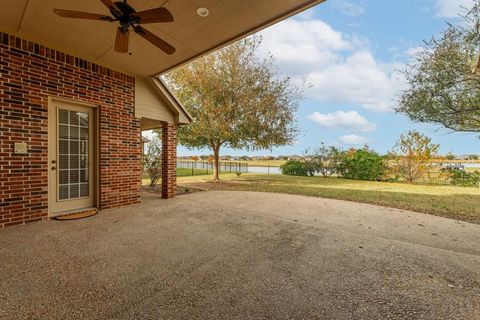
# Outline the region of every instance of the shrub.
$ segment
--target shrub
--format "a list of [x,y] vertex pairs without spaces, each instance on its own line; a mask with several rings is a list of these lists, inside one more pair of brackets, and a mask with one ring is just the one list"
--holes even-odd
[[314,161],[290,160],[280,166],[280,169],[283,175],[300,176],[314,176],[317,171],[318,173],[318,167]]
[[477,171],[470,173],[463,170],[457,169],[452,169],[450,170],[451,176],[451,184],[456,186],[469,187],[478,187],[480,182],[480,173]]
[[342,175],[345,178],[359,180],[365,180],[376,181],[381,180],[385,170],[384,158],[373,151],[362,149],[357,150],[353,150],[343,153],[343,156],[338,166],[338,173]]
[[[403,176],[407,182],[414,183],[423,179],[428,175],[431,170],[433,165],[431,160],[438,151],[440,146],[437,144],[432,143],[432,139],[425,135],[424,135],[417,131],[413,130],[401,135],[399,140],[392,151],[389,155],[390,161],[389,173],[395,176]],[[451,157],[455,158],[454,154],[450,154],[446,157]]]
[[456,159],[456,155],[452,153],[448,153],[445,157],[446,160],[454,160]]
[[322,174],[325,178],[336,173],[338,165],[342,158],[342,153],[339,149],[334,146],[329,146],[323,143],[321,143],[320,147],[314,149],[310,151],[310,156],[316,163],[316,167],[318,167],[318,172]]
[[161,157],[162,153],[162,147],[161,142],[157,135],[147,144],[147,147],[142,157],[142,163],[143,169],[148,175],[150,179],[150,185],[153,189],[161,178],[162,174],[162,161]]

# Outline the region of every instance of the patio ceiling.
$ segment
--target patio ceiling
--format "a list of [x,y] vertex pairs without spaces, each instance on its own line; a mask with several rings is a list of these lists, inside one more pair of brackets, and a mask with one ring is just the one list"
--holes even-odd
[[[60,18],[52,12],[53,8],[108,14],[108,9],[98,0],[73,1],[69,0],[0,0],[0,30],[28,39],[131,75],[144,76],[153,76],[161,74],[196,57],[277,22],[324,1],[320,0],[165,0],[129,0],[128,3],[138,11],[164,6],[171,11],[175,19],[173,23],[148,24],[145,28],[166,40],[178,50],[172,55],[167,55],[135,33],[130,33],[130,55],[117,53],[113,49],[117,23],[98,21]],[[196,14],[199,7],[204,7],[210,10],[210,15],[203,18]]]

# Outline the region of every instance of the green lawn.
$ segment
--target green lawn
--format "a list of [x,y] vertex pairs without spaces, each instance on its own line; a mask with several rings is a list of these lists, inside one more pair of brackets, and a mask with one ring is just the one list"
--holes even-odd
[[[207,170],[203,169],[194,169],[192,172],[192,169],[184,168],[177,168],[176,173],[177,173],[177,177],[199,176],[206,176],[207,174]],[[150,182],[150,178],[149,180],[148,174],[144,174],[142,178],[142,184],[149,184]],[[210,170],[208,173],[212,172]]]
[[[177,176],[179,177],[188,176],[192,176],[207,175],[207,170],[205,169],[193,169],[193,172],[192,169],[184,168],[177,168]],[[211,171],[212,170],[208,171],[211,172]]]
[[445,186],[413,185],[398,183],[359,181],[334,178],[308,177],[296,177],[277,175],[251,174],[245,174],[238,177],[234,174],[221,174],[222,183],[210,182],[211,176],[182,177],[178,179],[179,185],[185,185],[213,190],[231,190],[254,191],[283,193],[346,200],[380,205],[421,212],[452,218],[475,223],[480,223],[480,189]]

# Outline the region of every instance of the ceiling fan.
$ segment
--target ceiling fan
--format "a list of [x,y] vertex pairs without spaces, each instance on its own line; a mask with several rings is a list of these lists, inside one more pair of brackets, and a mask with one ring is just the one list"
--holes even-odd
[[53,9],[53,12],[61,17],[96,20],[111,22],[119,21],[117,30],[114,48],[115,51],[121,53],[127,53],[129,46],[129,37],[130,27],[136,33],[169,55],[173,54],[176,50],[174,47],[151,32],[142,27],[141,24],[168,22],[175,21],[172,15],[167,9],[163,7],[137,12],[127,3],[127,0],[114,2],[111,0],[100,0],[109,10],[112,16],[99,14],[59,9]]

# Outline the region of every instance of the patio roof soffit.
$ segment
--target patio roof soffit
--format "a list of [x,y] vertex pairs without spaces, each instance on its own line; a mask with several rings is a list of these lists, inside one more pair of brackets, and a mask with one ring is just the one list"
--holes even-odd
[[[171,56],[164,53],[134,32],[130,32],[130,42],[129,53],[121,54],[113,50],[115,35],[119,23],[113,22],[62,18],[51,12],[54,8],[103,14],[108,15],[108,10],[99,0],[72,1],[68,0],[0,0],[0,30],[47,46],[131,75],[146,77],[158,76],[193,59],[260,30],[318,4],[324,2],[324,0],[207,0],[128,0],[129,4],[138,11],[164,6],[173,14],[174,23],[158,23],[144,25],[146,29],[167,41],[177,49]],[[202,6],[210,11],[208,17],[202,17],[197,14],[197,9]]]

